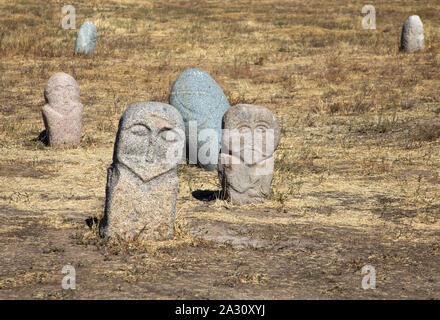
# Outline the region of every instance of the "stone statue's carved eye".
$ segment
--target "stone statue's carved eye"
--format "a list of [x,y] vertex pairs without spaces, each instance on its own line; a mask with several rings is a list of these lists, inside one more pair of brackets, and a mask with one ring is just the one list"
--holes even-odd
[[177,142],[178,138],[178,136],[177,134],[173,129],[169,128],[164,128],[160,130],[159,134],[162,139],[168,142]]
[[260,124],[256,126],[255,129],[257,132],[261,132],[261,133],[265,132],[268,128],[267,126],[263,124]]
[[140,136],[145,136],[149,134],[150,133],[150,129],[146,126],[141,124],[135,124],[137,125],[133,125],[130,129],[130,132],[135,135]]
[[248,131],[250,131],[250,127],[246,125],[242,125],[238,127],[238,131],[241,133]]

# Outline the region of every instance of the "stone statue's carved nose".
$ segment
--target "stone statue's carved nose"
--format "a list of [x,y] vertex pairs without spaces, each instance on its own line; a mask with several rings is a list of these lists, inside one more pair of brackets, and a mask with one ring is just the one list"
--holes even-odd
[[153,163],[155,162],[154,151],[154,146],[150,146],[147,150],[145,158],[145,161],[148,163]]

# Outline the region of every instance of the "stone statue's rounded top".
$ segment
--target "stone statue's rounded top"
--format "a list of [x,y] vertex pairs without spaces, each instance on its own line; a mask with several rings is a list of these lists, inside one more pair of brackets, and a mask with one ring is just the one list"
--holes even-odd
[[89,21],[85,21],[81,26],[80,28],[86,28],[96,32],[97,30],[96,26],[94,25],[95,24]]
[[206,72],[202,70],[195,68],[189,68],[182,72],[178,77],[175,82],[171,91],[172,93],[180,90],[184,88],[189,89],[196,89],[202,91],[206,91],[210,92],[215,89],[214,93],[217,93],[218,89],[217,87],[218,85],[214,79]]
[[71,102],[78,102],[80,95],[80,89],[75,79],[71,76],[63,72],[59,72],[50,77],[44,89],[44,96],[47,103],[52,104],[63,104]]
[[413,15],[409,17],[408,17],[407,21],[410,23],[421,24],[422,26],[422,22],[419,16],[417,15]]
[[183,122],[181,114],[171,105],[159,102],[138,102],[130,105],[125,111],[122,116],[121,121],[121,128],[126,129],[134,125],[133,124],[146,119],[150,121],[152,120],[157,123],[161,119],[165,119],[170,122],[170,124],[173,128],[176,127],[182,130],[184,130]]

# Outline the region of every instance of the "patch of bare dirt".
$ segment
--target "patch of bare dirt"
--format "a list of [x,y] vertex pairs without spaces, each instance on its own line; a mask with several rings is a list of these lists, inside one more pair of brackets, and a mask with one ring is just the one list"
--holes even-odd
[[[39,168],[35,168],[32,163],[28,162],[22,162],[16,161],[13,163],[0,163],[0,176],[9,177],[13,177],[36,178],[48,178],[53,176],[53,172],[47,169],[47,170]],[[49,165],[52,163],[49,161],[46,163],[40,163],[40,165]]]
[[[202,239],[194,242],[187,242],[177,238],[174,245],[163,246],[153,251],[134,248],[126,252],[116,250],[98,239],[84,243],[84,236],[90,233],[85,221],[87,213],[72,212],[68,220],[77,227],[58,229],[50,227],[43,223],[44,216],[35,212],[18,210],[4,206],[0,210],[0,218],[8,217],[7,226],[16,228],[13,232],[5,230],[0,233],[0,244],[2,248],[0,255],[0,298],[9,299],[15,298],[72,299],[86,298],[213,299],[297,299],[424,298],[440,298],[440,279],[438,271],[440,243],[411,243],[407,241],[392,241],[384,236],[384,230],[368,228],[361,229],[297,223],[294,215],[273,210],[229,210],[229,214],[239,217],[258,217],[263,223],[258,222],[236,224],[222,220],[204,219],[201,211],[185,215],[190,233]],[[66,291],[61,288],[62,266],[71,264],[76,268],[77,290]],[[363,290],[361,268],[368,263],[377,269],[377,288],[373,290]],[[289,223],[267,223],[274,215],[283,215]],[[432,239],[438,238],[440,234],[432,234]]]

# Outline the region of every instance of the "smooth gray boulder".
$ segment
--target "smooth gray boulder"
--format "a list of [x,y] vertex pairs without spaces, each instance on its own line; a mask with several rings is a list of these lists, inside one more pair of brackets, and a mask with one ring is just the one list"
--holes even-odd
[[219,157],[218,172],[224,198],[234,203],[243,204],[264,202],[269,197],[273,174],[273,169],[274,159],[273,154],[279,143],[280,139],[280,128],[277,120],[270,110],[264,107],[260,106],[245,104],[240,104],[230,108],[223,117],[223,123],[222,148]]
[[75,54],[93,54],[95,48],[97,37],[97,28],[92,22],[86,21],[81,26],[78,32],[77,38],[75,44]]
[[186,69],[175,81],[170,91],[169,101],[182,115],[185,124],[187,141],[186,154],[190,164],[197,164],[201,167],[207,170],[217,170],[218,155],[221,145],[221,123],[224,113],[229,109],[230,105],[222,89],[212,77],[207,73],[198,69]]
[[183,120],[179,112],[172,105],[156,102],[143,102],[130,105],[121,117],[114,147],[113,163],[108,170],[106,193],[105,213],[100,226],[100,235],[125,239],[137,239],[154,241],[172,239],[174,234],[174,218],[178,186],[177,167],[182,158],[185,140]]
[[400,50],[407,52],[411,52],[420,51],[424,49],[424,38],[423,25],[421,20],[418,15],[411,16],[404,22],[402,30],[401,39]]
[[46,103],[42,110],[42,115],[46,130],[46,135],[49,145],[53,147],[65,147],[76,146],[80,144],[81,136],[82,123],[83,105],[79,102],[80,92],[79,86],[73,77],[65,73],[61,72],[53,75],[48,81],[44,89],[44,95]]

